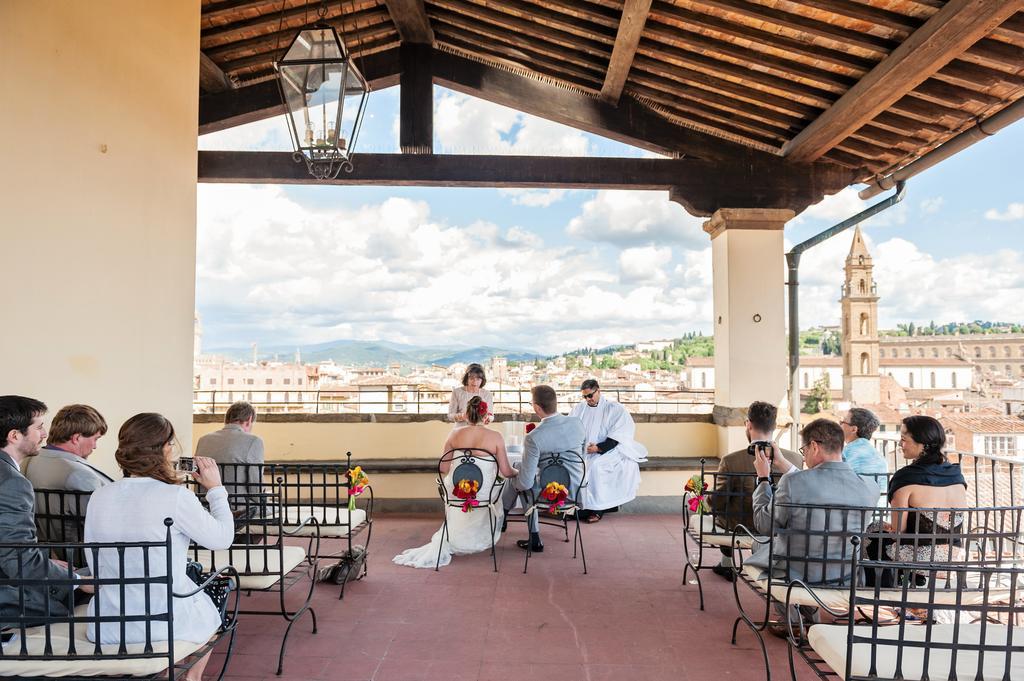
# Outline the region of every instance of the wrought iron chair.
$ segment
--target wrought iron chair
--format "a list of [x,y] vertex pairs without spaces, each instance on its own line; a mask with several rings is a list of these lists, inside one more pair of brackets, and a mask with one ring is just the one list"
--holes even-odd
[[[6,563],[18,566],[19,574],[0,578],[0,588],[17,591],[21,605],[17,612],[5,612],[1,615],[4,643],[0,648],[0,678],[36,678],[55,677],[82,681],[99,677],[122,678],[179,679],[224,639],[228,640],[225,659],[217,681],[223,677],[232,654],[238,616],[229,617],[219,631],[203,644],[174,639],[174,600],[193,596],[218,577],[229,577],[237,586],[238,576],[232,568],[225,567],[189,592],[175,592],[172,582],[172,520],[164,520],[167,529],[164,541],[100,543],[66,542],[47,544],[0,543],[0,552],[14,558]],[[26,610],[27,594],[35,590],[65,589],[70,593],[75,586],[92,586],[98,595],[105,589],[118,589],[120,606],[116,612],[105,611],[97,597],[93,612],[86,604],[75,607],[69,601],[58,613],[47,598],[44,612]],[[77,576],[69,564],[66,575],[43,579],[29,578],[20,573],[24,563],[19,554],[39,551],[86,556],[95,569],[93,575]],[[145,574],[125,576],[125,556],[129,553],[142,556],[143,565],[149,566]],[[119,644],[101,645],[100,631],[112,627],[119,630]],[[125,643],[128,626],[144,632],[143,642]],[[137,611],[138,601],[124,598],[129,590],[142,591],[142,612]],[[108,573],[109,560],[119,567],[117,577],[99,576]],[[236,588],[233,611],[237,616],[238,600]]]
[[[954,602],[957,597],[976,600],[984,596],[980,587],[958,586],[948,581],[934,581],[934,577],[949,577],[957,567],[999,567],[1015,564],[1021,555],[1021,540],[1024,529],[1024,507],[968,509],[960,508],[910,509],[867,507],[831,507],[778,503],[770,507],[774,526],[774,514],[781,511],[797,521],[784,528],[775,528],[774,542],[765,537],[752,538],[755,544],[769,544],[768,563],[776,569],[763,571],[750,565],[738,566],[734,592],[739,615],[733,625],[732,644],[736,642],[737,627],[742,620],[757,637],[765,663],[766,677],[771,678],[762,633],[772,622],[772,607],[786,603],[815,609],[825,603],[829,614],[854,620],[866,614],[855,609],[849,596],[851,583],[862,593],[877,588],[892,601],[902,588],[915,592],[932,591],[937,602]],[[876,546],[878,568],[871,573],[850,570],[851,546],[864,550],[870,545]],[[738,589],[741,581],[760,596],[765,607],[759,621],[743,607]],[[886,530],[886,524],[898,528],[901,514],[916,513],[921,519],[901,532]],[[905,571],[898,565],[909,562],[934,567],[929,579],[914,571]],[[748,529],[739,525],[735,533],[750,536]],[[876,586],[864,586],[865,581],[879,580]],[[794,581],[802,586],[796,590],[789,587]],[[900,560],[900,556],[910,555],[913,560]]]
[[[705,550],[721,551],[732,550],[734,563],[740,561],[740,551],[750,551],[753,543],[745,534],[738,537],[734,546],[733,529],[739,524],[750,525],[752,517],[751,491],[756,480],[756,473],[730,473],[705,470],[706,460],[702,458],[699,476],[700,486],[707,485],[707,490],[684,490],[682,507],[684,567],[682,582],[685,586],[688,573],[693,572],[699,595],[700,610],[704,610],[703,586],[700,571],[713,569],[711,565],[704,565]],[[773,472],[773,483],[778,480],[779,474]],[[698,507],[691,510],[691,505]]]
[[[347,472],[352,469],[351,452],[346,452],[346,462],[239,464],[220,464],[223,479],[236,481],[236,494],[249,496],[254,492],[271,489],[280,495],[283,508],[283,529],[295,536],[311,536],[319,532],[321,550],[310,557],[326,559],[337,559],[351,570],[357,570],[359,574],[342,579],[339,599],[344,597],[346,583],[367,575],[368,550],[372,534],[373,502],[372,486],[366,485],[364,501],[354,510],[349,510],[351,482]],[[365,544],[357,562],[354,563],[353,539],[365,532]],[[342,546],[328,549],[326,539],[339,539],[345,542]],[[258,516],[266,516],[266,510],[250,503]],[[239,525],[243,524],[246,513],[238,509]],[[257,530],[264,526],[271,533],[275,527],[257,524],[252,529]],[[302,524],[309,517],[316,518],[316,524]]]
[[[458,509],[459,512],[478,512],[481,505],[486,505],[490,525],[491,553],[495,573],[498,569],[494,537],[498,520],[495,513],[495,506],[501,503],[502,493],[507,482],[499,474],[497,461],[494,454],[486,450],[475,448],[458,448],[444,453],[438,462],[436,484],[443,504],[444,518],[435,571],[439,570],[441,553],[445,541],[451,542],[448,532],[448,515]],[[464,482],[470,486],[475,484],[475,491],[459,492],[457,488]],[[493,476],[485,475],[482,466],[493,469]],[[451,467],[450,476],[441,470],[446,463]],[[490,485],[485,485],[487,477],[491,478]],[[448,478],[451,482],[451,490],[447,482]]]
[[[320,539],[316,517],[305,517],[290,531],[283,526],[286,514],[279,494],[272,492],[248,492],[233,499],[233,505],[241,509],[245,518],[244,525],[236,528],[236,537],[229,549],[213,551],[194,544],[190,548],[192,559],[200,563],[205,571],[215,571],[224,566],[232,566],[238,571],[240,588],[248,594],[255,592],[277,593],[280,607],[275,610],[239,610],[239,615],[266,615],[283,617],[287,624],[281,643],[277,673],[281,675],[287,641],[293,626],[303,614],[308,612],[312,621],[312,633],[317,634],[316,614],[310,604],[316,580]],[[290,611],[285,601],[286,593],[306,580],[310,583],[299,608]],[[285,544],[285,538],[298,536],[308,539],[307,547]],[[314,529],[308,534],[304,531],[308,526]]]
[[[566,451],[541,454],[538,470],[538,482],[533,489],[521,491],[521,495],[528,524],[532,515],[537,525],[541,524],[540,512],[555,512],[564,514],[562,525],[566,530],[566,542],[568,523],[567,517],[571,512],[575,521],[575,527],[573,543],[573,559],[577,558],[577,546],[582,560],[584,574],[588,574],[579,515],[579,503],[580,491],[587,485],[585,459],[577,451]],[[544,491],[553,483],[565,488],[566,497],[558,502],[545,497]],[[523,573],[527,572],[530,558],[532,554],[531,546],[528,541]],[[577,468],[580,473],[578,481],[574,483],[571,468]],[[540,494],[534,493],[535,488],[541,490]]]
[[[846,597],[856,611],[870,613],[866,624],[833,610],[827,602],[819,600],[817,606],[841,620],[834,624],[814,624],[804,633],[802,621],[796,624],[789,616],[788,658],[792,680],[798,679],[793,656],[798,653],[821,680],[839,676],[850,681],[945,679],[952,681],[1011,681],[1024,677],[1024,639],[1020,625],[1024,612],[1024,567],[1009,564],[997,565],[873,561],[861,558],[860,538],[851,537],[850,574],[879,572],[895,569],[906,574],[922,574],[929,588],[918,588],[908,579],[896,591],[883,589],[879,579],[873,589],[858,588],[852,580]],[[879,624],[881,611],[907,607],[923,614],[918,623],[902,622],[894,627]],[[817,591],[796,580],[787,589],[785,605],[794,603],[793,594],[802,591],[814,597]],[[800,636],[793,634],[799,625]]]
[[[86,511],[91,492],[84,492],[55,489],[37,488],[35,492],[35,520],[38,540],[42,543],[54,543],[61,544],[84,542],[84,528]],[[86,556],[80,552],[69,555],[62,549],[54,548],[52,552],[53,557],[70,563],[76,568],[86,567]]]

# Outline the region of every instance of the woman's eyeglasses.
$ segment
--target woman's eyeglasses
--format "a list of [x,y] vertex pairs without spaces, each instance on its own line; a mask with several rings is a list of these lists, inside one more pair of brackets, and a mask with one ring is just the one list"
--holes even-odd
[[584,399],[589,400],[596,397],[599,390],[596,390],[588,394],[581,393],[581,395]]

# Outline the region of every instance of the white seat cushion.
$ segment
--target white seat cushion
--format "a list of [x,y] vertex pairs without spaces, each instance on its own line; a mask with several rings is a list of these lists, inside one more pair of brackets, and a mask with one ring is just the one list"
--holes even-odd
[[[830,609],[837,612],[845,612],[849,610],[849,587],[818,587],[811,585],[814,594]],[[898,589],[881,589],[876,599],[874,588],[864,587],[857,590],[858,596],[872,599],[901,601],[903,596],[902,591]],[[768,579],[759,579],[764,570],[744,564],[743,573],[748,579],[754,582],[763,593],[768,587]],[[794,589],[790,604],[817,607],[821,605],[803,588]],[[955,604],[958,600],[956,590],[936,591],[932,603],[937,604]],[[907,607],[914,607],[914,603],[926,603],[928,599],[927,587],[916,590],[908,590],[908,598]],[[773,581],[771,590],[773,598],[781,603],[785,603],[789,586],[779,581]],[[985,594],[979,590],[962,592],[960,602],[966,605],[981,603]],[[989,593],[990,601],[1006,600],[1009,596],[1009,590],[992,589]]]
[[[840,678],[845,678],[848,627],[844,625],[814,625],[808,631],[808,641],[811,646]],[[905,681],[917,681],[923,678],[924,648],[902,647],[902,671]],[[981,678],[985,681],[1001,681],[1004,677],[1006,655],[993,651],[985,651]],[[950,675],[951,651],[931,648],[928,666],[928,676],[932,679],[946,679]],[[879,676],[887,679],[895,675],[897,649],[895,645],[876,646],[876,668]],[[959,648],[957,652],[956,678],[975,680],[979,652]],[[851,674],[858,676],[867,676],[870,668],[871,644],[855,643]],[[981,624],[960,624],[957,642],[965,644],[978,644],[981,640]],[[988,624],[985,633],[985,645],[1006,645],[1008,629],[1005,625]],[[952,643],[956,624],[940,624],[930,627],[932,642]],[[929,627],[915,625],[904,627],[903,641],[924,641]],[[1024,679],[1024,654],[1018,653],[1012,656],[1009,679]],[[898,640],[900,635],[900,626],[878,628],[877,635],[880,639]],[[1012,645],[1024,646],[1024,632],[1018,626],[1013,633]],[[858,636],[871,636],[871,626],[856,626],[855,631]]]
[[231,565],[239,572],[239,585],[242,590],[258,590],[270,588],[279,581],[279,573],[287,574],[306,559],[306,550],[300,546],[284,546],[283,549],[255,547],[247,549],[231,549],[212,552],[208,550],[198,550],[196,560],[202,564],[205,572],[211,570],[213,565],[218,569]]
[[[723,528],[715,526],[713,517],[709,515],[700,516],[702,536],[701,537],[704,542],[711,545],[728,547],[732,547],[732,533],[725,530]],[[753,543],[750,537],[745,535],[737,535],[737,543],[741,549],[750,549]]]
[[[49,658],[29,661],[0,658],[0,676],[23,676],[27,678],[81,676],[112,676],[121,677],[157,674],[167,669],[167,658],[129,659],[117,659],[119,647],[116,643],[100,646],[104,654],[111,655],[111,659],[91,660],[64,660]],[[70,649],[67,624],[58,624],[50,626],[50,638],[53,655],[67,655]],[[88,640],[86,632],[90,624],[84,622],[75,624],[74,639],[75,652],[79,655],[90,655],[94,653],[94,643]],[[42,654],[45,648],[45,626],[26,629],[26,638],[29,654]],[[176,640],[173,645],[175,662],[179,662],[199,649],[203,644]],[[20,653],[22,643],[17,637],[4,645],[5,655],[16,655]],[[145,647],[143,643],[125,645],[129,654],[142,654]],[[152,642],[153,652],[166,654],[168,647],[165,642]],[[83,617],[87,616],[87,605],[76,607],[76,614]]]
[[[284,514],[282,521],[285,532],[294,532],[293,536],[315,536],[317,529],[312,524],[308,524],[295,531],[303,521],[310,517],[315,518],[319,524],[319,535],[324,538],[346,538],[351,528],[357,527],[366,521],[366,511],[358,508],[350,513],[347,507],[319,506],[301,505],[303,506],[285,506],[283,510]],[[252,532],[259,533],[265,531],[269,534],[277,534],[277,529],[276,525],[249,526]]]

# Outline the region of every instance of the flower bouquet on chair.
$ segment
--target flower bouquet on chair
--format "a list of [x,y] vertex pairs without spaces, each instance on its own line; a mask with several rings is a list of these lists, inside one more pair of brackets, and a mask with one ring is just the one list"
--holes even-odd
[[687,494],[687,505],[691,513],[694,513],[701,516],[710,513],[711,509],[705,495],[708,485],[699,474],[695,474],[685,483],[684,490]]
[[480,488],[480,484],[478,480],[465,479],[461,479],[453,486],[453,496],[464,501],[461,508],[462,512],[468,512],[479,505],[479,501],[476,498]]

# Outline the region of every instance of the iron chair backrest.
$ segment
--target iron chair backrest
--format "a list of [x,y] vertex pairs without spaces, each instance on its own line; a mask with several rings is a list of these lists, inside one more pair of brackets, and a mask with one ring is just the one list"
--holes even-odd
[[[850,587],[849,599],[856,609],[872,620],[870,624],[858,624],[855,618],[849,618],[846,635],[846,666],[844,678],[848,680],[921,678],[973,680],[977,678],[1012,680],[1011,666],[1017,675],[1024,666],[1024,632],[1020,625],[1024,610],[1024,567],[1008,565],[931,564],[918,562],[890,562],[865,560],[857,546],[859,540],[852,538],[850,571],[854,573],[895,569],[902,572],[924,574],[931,588],[915,590],[908,582],[895,592],[876,586],[872,589]],[[919,624],[879,625],[880,613],[894,608],[912,609],[924,620]],[[952,598],[936,587],[941,583],[948,583]]]
[[[166,518],[166,538],[161,542],[132,542],[98,543],[66,542],[47,544],[0,543],[0,554],[15,554],[7,564],[22,567],[21,554],[27,551],[58,551],[68,554],[88,555],[93,569],[93,576],[77,577],[69,564],[66,575],[42,579],[25,577],[19,574],[0,576],[0,589],[17,594],[21,607],[12,613],[5,609],[0,617],[5,633],[17,633],[17,641],[0,646],[0,670],[6,663],[61,660],[141,659],[162,658],[167,661],[167,678],[174,679],[174,652],[171,518]],[[35,589],[66,588],[71,594],[74,586],[93,586],[98,594],[107,589],[116,589],[120,606],[117,612],[104,612],[101,599],[94,596],[94,610],[77,613],[69,606],[65,612],[53,613],[47,600],[47,611],[42,613],[25,611],[26,592]],[[135,632],[140,624],[144,631],[144,640],[141,651],[134,645],[130,653],[125,638],[130,625]],[[135,563],[149,567],[142,574],[125,577],[126,557],[134,553],[142,559]],[[75,630],[85,626],[95,640],[85,649],[76,648]],[[118,628],[119,644],[101,648],[101,633],[111,626]],[[142,591],[142,613],[135,609],[141,604],[132,599],[127,613],[125,595],[130,591]],[[105,576],[112,559],[117,566],[115,577]],[[166,641],[167,651],[158,650],[154,643]]]
[[[287,535],[283,526],[283,512],[280,495],[272,492],[263,492],[258,494],[244,493],[228,499],[234,501],[243,520],[236,522],[236,535],[229,550],[211,552],[210,564],[203,566],[214,572],[230,565],[242,576],[275,576],[284,579],[284,562],[281,555],[284,548],[284,539]],[[191,560],[200,560],[199,552],[204,549],[193,542],[190,548]],[[199,494],[200,499],[205,505],[205,495]],[[226,553],[229,562],[222,562]]]
[[[450,476],[453,488],[462,480],[474,481],[478,483],[477,500],[492,505],[499,502],[505,482],[500,475],[497,459],[493,453],[479,448],[457,448],[445,452],[438,462],[438,475],[439,491],[445,506],[462,506],[466,500],[456,497],[443,482],[447,475],[442,472],[442,466],[446,463],[450,464]],[[492,469],[493,473],[486,473],[485,469]],[[486,485],[488,477],[490,477],[490,485]]]
[[[320,511],[312,513],[321,526],[351,527],[347,511],[353,483],[348,473],[352,468],[352,452],[346,452],[346,462],[268,463],[263,466],[277,493],[281,495],[282,504],[286,507],[297,507],[308,513],[314,508]],[[371,500],[373,489],[367,486]]]
[[[581,490],[586,482],[586,465],[585,460],[580,453],[574,450],[569,450],[564,452],[542,453],[538,465],[538,482],[536,488],[543,491],[548,484],[556,482],[566,487],[568,494],[565,504],[571,506],[578,505]],[[534,502],[543,508],[551,505],[539,496]],[[576,468],[579,472],[578,477],[574,480],[571,468]]]
[[[273,492],[273,476],[269,475],[270,466],[263,463],[217,463],[221,473],[222,482],[229,496],[229,503],[232,509],[236,514],[244,510],[253,513],[258,517],[264,515],[267,511],[255,502],[261,499],[259,495],[265,492]],[[194,487],[195,491],[200,491]]]
[[[38,488],[35,492],[35,519],[38,542],[63,544],[83,542],[86,512],[91,492]],[[79,552],[69,557],[63,549],[54,549],[54,557],[71,563],[76,569],[86,566],[86,558],[84,553]]]

